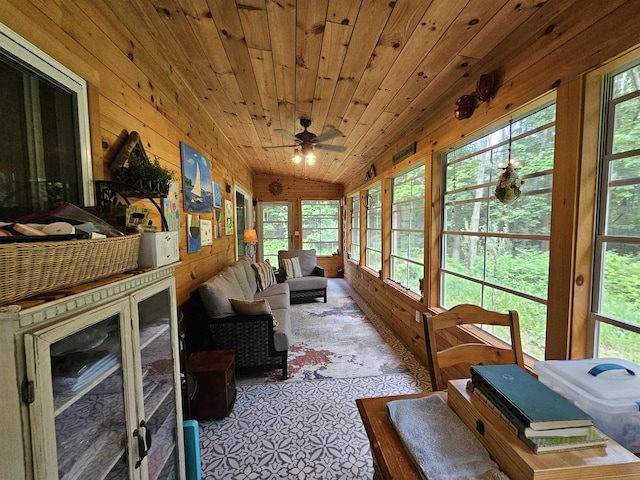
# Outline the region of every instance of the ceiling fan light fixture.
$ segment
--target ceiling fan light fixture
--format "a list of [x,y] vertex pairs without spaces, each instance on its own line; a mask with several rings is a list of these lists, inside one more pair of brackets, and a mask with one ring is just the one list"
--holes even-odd
[[299,150],[295,149],[297,150],[294,150],[294,154],[292,158],[292,160],[295,164],[299,164],[302,160],[302,156],[300,154]]
[[313,165],[315,162],[316,158],[313,152],[306,154],[306,161],[308,165]]

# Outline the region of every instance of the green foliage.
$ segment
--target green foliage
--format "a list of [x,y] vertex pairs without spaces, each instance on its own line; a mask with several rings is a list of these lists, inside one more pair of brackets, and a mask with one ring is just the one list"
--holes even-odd
[[157,158],[152,163],[133,150],[128,159],[126,169],[129,175],[135,178],[142,179],[161,184],[167,184],[173,180],[175,172],[165,167],[161,166]]

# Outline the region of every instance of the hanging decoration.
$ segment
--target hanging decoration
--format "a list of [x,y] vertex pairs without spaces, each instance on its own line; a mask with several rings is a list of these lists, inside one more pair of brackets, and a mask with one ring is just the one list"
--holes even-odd
[[481,76],[476,85],[476,89],[473,93],[466,95],[462,95],[456,102],[456,108],[454,111],[454,115],[456,119],[461,120],[466,119],[472,116],[475,109],[479,103],[486,102],[494,95],[496,87],[496,82],[495,73],[481,74]]
[[504,171],[500,176],[496,185],[494,194],[497,200],[506,205],[513,204],[521,195],[521,187],[524,183],[517,171],[517,167],[519,166],[519,162],[513,160],[511,156],[512,139],[511,124],[510,120],[509,129],[508,161],[506,166],[502,167]]

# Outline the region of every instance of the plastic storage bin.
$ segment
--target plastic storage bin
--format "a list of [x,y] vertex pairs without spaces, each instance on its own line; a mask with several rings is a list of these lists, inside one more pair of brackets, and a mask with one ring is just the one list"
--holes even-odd
[[540,381],[574,403],[577,406],[593,417],[594,425],[627,449],[635,453],[640,453],[640,366],[631,362],[614,358],[596,358],[598,359],[538,361],[534,366]]

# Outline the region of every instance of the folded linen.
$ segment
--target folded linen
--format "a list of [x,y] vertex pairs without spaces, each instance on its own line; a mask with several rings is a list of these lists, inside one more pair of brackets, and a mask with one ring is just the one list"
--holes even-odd
[[423,478],[433,480],[509,480],[507,476],[499,470],[498,465],[490,459],[489,454],[473,434],[439,396],[432,395],[416,399],[397,400],[389,402],[387,406],[392,422],[407,451],[420,471]]

